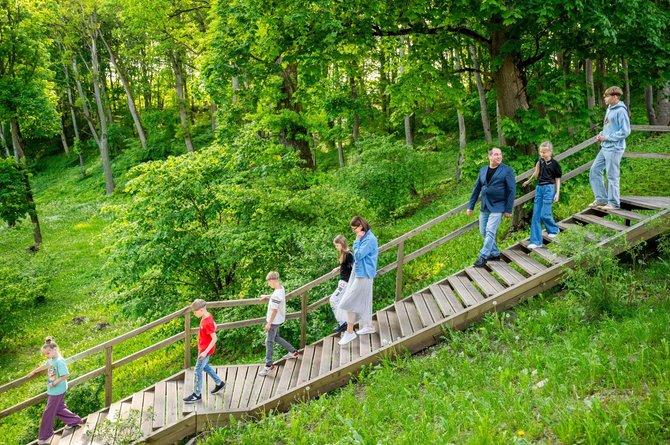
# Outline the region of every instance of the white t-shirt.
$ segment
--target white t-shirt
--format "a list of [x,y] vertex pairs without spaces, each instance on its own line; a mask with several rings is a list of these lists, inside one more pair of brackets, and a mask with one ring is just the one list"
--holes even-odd
[[286,316],[286,309],[285,290],[282,285],[282,287],[275,289],[271,295],[269,300],[267,313],[266,317],[266,321],[270,321],[271,313],[273,309],[277,309],[277,314],[271,324],[281,324],[285,322]]

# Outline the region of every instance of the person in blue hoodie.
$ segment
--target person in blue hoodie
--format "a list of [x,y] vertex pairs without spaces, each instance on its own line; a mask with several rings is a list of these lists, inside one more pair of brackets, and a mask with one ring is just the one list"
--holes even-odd
[[500,148],[491,148],[488,152],[489,165],[481,168],[474,186],[467,208],[467,216],[472,216],[475,205],[481,193],[481,208],[479,216],[480,231],[484,239],[482,248],[474,265],[476,267],[485,267],[487,260],[500,260],[500,254],[496,241],[497,232],[503,216],[507,218],[512,216],[516,187],[514,170],[509,166],[502,163],[503,154]]
[[[378,242],[371,230],[370,225],[365,219],[356,215],[350,222],[350,226],[356,237],[353,245],[354,265],[352,274],[339,304],[338,309],[347,313],[347,329],[342,335],[338,343],[344,345],[356,339],[357,335],[368,335],[376,332],[372,321],[372,309],[373,281],[376,274],[378,258]],[[354,333],[354,324],[359,321],[359,330]]]
[[[631,132],[629,115],[626,105],[620,100],[623,93],[621,88],[613,85],[604,92],[604,99],[608,106],[604,120],[603,129],[595,139],[600,143],[601,149],[596,157],[590,170],[590,183],[595,199],[590,206],[596,208],[601,208],[606,211],[620,208],[620,162],[626,147],[625,139]],[[604,171],[606,171],[607,185],[606,191],[603,181]]]

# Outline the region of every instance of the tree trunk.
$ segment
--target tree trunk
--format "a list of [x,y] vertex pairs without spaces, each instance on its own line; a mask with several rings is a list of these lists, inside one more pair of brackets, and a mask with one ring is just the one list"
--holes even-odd
[[17,119],[13,116],[10,120],[10,131],[11,135],[14,154],[15,159],[18,164],[22,163],[25,158],[25,155],[22,147],[19,127]]
[[238,92],[240,88],[239,84],[239,80],[238,76],[233,76],[232,79],[232,96],[231,100],[234,104],[238,100],[237,93]]
[[344,160],[343,149],[343,144],[341,138],[338,138],[337,143],[337,149],[338,155],[339,167],[342,168],[345,166]]
[[[358,146],[359,135],[360,129],[360,117],[358,112],[354,112],[354,115],[352,131],[352,137],[354,145]],[[349,81],[351,90],[352,98],[355,107],[359,107],[357,102],[358,98],[358,93],[355,76],[350,76]]]
[[[69,77],[69,71],[66,64],[63,64],[67,89],[68,104],[69,106],[75,138],[76,141],[81,142],[81,139],[77,121],[76,116],[74,104],[73,95],[71,88]],[[83,156],[79,148],[77,155],[78,154],[81,172],[84,176],[85,172]]]
[[210,99],[210,104],[211,124],[211,128],[214,133],[218,128],[216,116],[217,111],[217,107],[214,101]]
[[147,146],[145,133],[138,113],[136,107],[134,98],[124,69],[120,65],[116,56],[102,34],[100,34],[101,39],[108,52],[110,59],[112,65],[116,71],[126,94],[129,110],[132,117],[143,149],[146,149]]
[[488,144],[492,144],[493,141],[490,126],[490,122],[488,113],[488,109],[486,101],[486,92],[485,92],[479,69],[479,64],[474,45],[469,45],[469,49],[473,65],[475,82],[478,91],[482,122],[485,139]]
[[[466,130],[464,117],[460,105],[457,108],[457,116],[459,128],[459,156],[457,166],[456,174],[455,176],[456,182],[460,182],[462,174],[462,166],[464,162],[466,142]],[[460,48],[457,48],[454,52],[454,63],[456,71],[460,71],[461,69],[460,57],[459,52]],[[463,75],[461,72],[460,77],[462,82]]]
[[[404,118],[404,128],[406,144],[410,149],[413,145],[413,140],[411,124],[410,115],[405,113]],[[402,61],[405,55],[404,46],[404,40],[401,36],[400,41],[399,56]],[[403,75],[405,68],[402,64],[399,67],[399,76]]]
[[[308,140],[308,131],[303,125],[295,123],[289,123],[289,127],[281,130],[279,136],[280,142],[284,145],[292,148],[298,151],[300,158],[304,161],[306,166],[313,168],[312,158]],[[298,68],[297,64],[291,64],[281,70],[282,82],[281,89],[284,97],[278,103],[278,110],[287,109],[292,111],[299,115],[302,115],[302,106],[300,102],[294,101],[294,94],[297,88],[298,82]],[[281,65],[281,59],[277,59],[277,64]]]
[[[565,88],[566,92],[571,88],[570,75],[571,59],[571,55],[560,50],[559,57],[560,65],[562,69]],[[575,131],[574,127],[570,126],[567,129],[568,134],[571,136],[575,136]],[[568,104],[566,110],[569,116],[572,116],[573,111],[572,106]]]
[[84,93],[78,71],[76,58],[72,58],[73,73],[81,101],[82,113],[84,117],[88,124],[91,135],[101,151],[101,142],[96,130],[92,115],[91,116],[90,110],[87,99]]
[[60,133],[62,145],[67,156],[68,154],[69,156],[69,148],[65,134],[62,119],[59,115],[59,117]]
[[0,122],[0,142],[5,151],[5,155],[7,158],[11,157],[11,156],[5,135],[4,122]]
[[181,57],[179,54],[173,52],[171,55],[173,69],[175,76],[175,87],[178,101],[181,126],[184,133],[184,139],[187,151],[190,152],[194,152],[194,149],[192,141],[190,124],[188,118],[187,106],[186,101],[183,82],[183,67]]
[[99,146],[100,150],[105,180],[106,194],[111,195],[114,190],[114,184],[109,153],[108,142],[108,135],[107,120],[105,113],[102,94],[100,86],[98,54],[97,53],[96,31],[93,23],[93,19],[91,16],[91,42],[92,76],[94,91],[100,123],[100,129],[101,133],[99,138],[100,142]]
[[501,117],[499,103],[497,99],[496,102],[496,125],[497,129],[498,143],[501,147],[506,145],[506,140],[504,134],[502,130],[502,121],[501,123],[502,118]]
[[630,89],[629,72],[627,59],[622,57],[622,62],[624,78],[624,102],[628,110],[628,114],[630,117],[630,108],[631,102],[630,93]]
[[656,125],[667,126],[670,124],[670,82],[667,82],[663,88],[659,88],[656,93],[656,103],[657,107],[656,116]]
[[587,91],[587,106],[590,111],[594,110],[595,104],[595,90],[593,74],[593,65],[591,59],[586,59],[584,64],[585,76]]
[[653,86],[649,85],[645,87],[645,100],[648,119],[650,125],[656,125],[657,120],[656,118],[656,114],[654,106],[654,97]]
[[596,83],[596,87],[595,91],[598,102],[600,109],[605,107],[604,97],[603,97],[605,89],[604,85],[604,81],[606,74],[606,70],[604,58],[602,56],[598,56],[596,60],[596,69],[598,74]]

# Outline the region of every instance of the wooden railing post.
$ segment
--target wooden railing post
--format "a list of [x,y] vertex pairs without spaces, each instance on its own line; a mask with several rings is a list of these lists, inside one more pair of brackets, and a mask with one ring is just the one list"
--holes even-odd
[[395,300],[398,301],[402,299],[403,294],[402,290],[403,280],[403,272],[404,250],[404,240],[398,244],[397,256],[396,277],[396,292]]
[[105,349],[105,406],[110,406],[112,402],[113,384],[113,376],[112,367],[113,359],[112,350],[112,346],[110,346]]
[[307,318],[308,295],[307,291],[301,295],[301,336],[300,345],[301,349],[305,347],[306,343]]
[[184,317],[184,368],[187,369],[191,367],[191,353],[190,349],[191,345],[191,314],[190,310],[185,312]]

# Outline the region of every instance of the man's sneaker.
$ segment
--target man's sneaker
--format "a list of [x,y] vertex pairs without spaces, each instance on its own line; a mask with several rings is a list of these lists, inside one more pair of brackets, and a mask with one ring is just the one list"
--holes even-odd
[[215,394],[222,390],[225,386],[225,382],[221,381],[220,383],[215,386],[215,387],[211,392],[211,394]]
[[363,328],[358,330],[357,333],[359,335],[363,335],[372,334],[376,332],[375,329],[369,326],[367,326]]
[[557,238],[556,237],[560,231],[556,233],[549,233],[548,232],[547,237],[551,239]]
[[499,261],[501,260],[501,256],[499,255],[490,255],[487,259],[487,261]]
[[182,400],[186,403],[193,403],[200,402],[202,399],[202,397],[194,393],[186,397]]
[[621,207],[613,206],[608,204],[601,207],[599,208],[602,210],[606,211],[615,210],[619,210],[620,208]]
[[607,205],[607,202],[595,200],[593,202],[589,204],[589,207],[594,208],[601,207]]
[[482,256],[481,256],[475,261],[474,266],[475,267],[483,267],[486,265],[487,259]]
[[530,243],[532,244],[528,244],[527,247],[529,249],[536,249],[542,246],[536,244]]
[[299,356],[299,352],[297,351],[293,351],[295,352],[290,352],[281,358],[287,360],[293,359],[297,359]]
[[261,376],[265,377],[266,376],[275,368],[275,365],[271,365],[273,366],[266,366],[262,369],[260,370],[258,375]]
[[357,336],[356,332],[352,333],[344,332],[341,338],[338,342],[339,345],[344,345],[349,343],[354,340]]
[[340,333],[346,331],[347,327],[347,323],[345,322],[335,327],[332,332],[335,333]]

